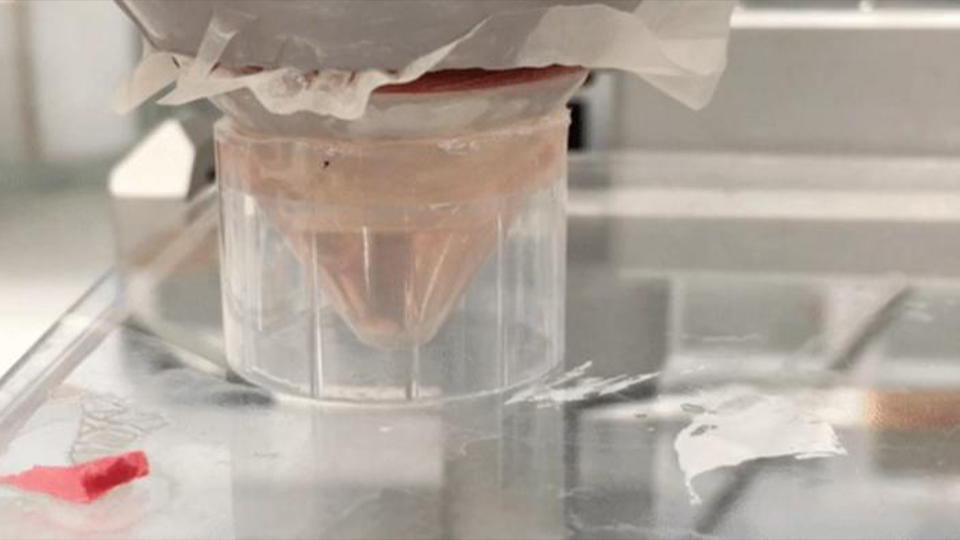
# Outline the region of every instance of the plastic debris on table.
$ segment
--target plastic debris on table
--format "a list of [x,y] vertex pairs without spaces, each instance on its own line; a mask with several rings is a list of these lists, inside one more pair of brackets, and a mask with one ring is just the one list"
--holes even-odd
[[114,456],[110,456],[71,466],[37,466],[18,474],[0,477],[0,484],[31,492],[43,493],[60,499],[78,503],[91,503],[116,487],[148,475],[150,470],[146,455],[140,450]]
[[659,376],[659,372],[630,375],[625,374],[611,377],[589,377],[585,376],[592,366],[592,362],[585,363],[553,378],[519,391],[508,399],[504,404],[508,405],[525,402],[533,403],[539,406],[547,406],[611,396],[632,388]]

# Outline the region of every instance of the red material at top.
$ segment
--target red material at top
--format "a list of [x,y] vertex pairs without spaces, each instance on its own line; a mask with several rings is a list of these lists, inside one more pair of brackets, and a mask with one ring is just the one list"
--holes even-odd
[[[405,83],[384,85],[375,89],[373,93],[386,94],[407,94],[452,92],[470,90],[476,90],[534,82],[554,77],[585,71],[585,67],[575,66],[551,65],[551,66],[536,68],[530,67],[501,70],[486,70],[481,68],[440,70],[426,73],[413,81]],[[236,71],[245,75],[262,72],[264,68],[257,66],[243,66]],[[319,70],[303,74],[309,80],[318,75]],[[214,69],[220,66],[219,62]]]
[[72,466],[36,466],[24,472],[14,475],[0,477],[0,483],[27,491],[44,493],[62,499],[79,503],[89,503],[99,498],[115,487],[149,474],[149,464],[146,456],[141,450],[115,456],[111,456]]
[[552,77],[575,73],[585,69],[581,67],[555,65],[541,68],[520,68],[504,70],[467,69],[443,70],[427,73],[415,80],[407,83],[386,85],[376,89],[375,93],[401,94],[450,92],[468,90],[474,90],[534,82]]

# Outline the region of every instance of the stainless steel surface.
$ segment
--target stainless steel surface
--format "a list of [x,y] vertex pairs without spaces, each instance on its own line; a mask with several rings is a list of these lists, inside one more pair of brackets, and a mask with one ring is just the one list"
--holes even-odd
[[[76,442],[72,423],[86,401],[110,396],[134,410],[160,414],[166,425],[135,440],[152,459],[152,477],[82,509],[0,489],[5,502],[0,537],[105,537],[520,538],[940,538],[953,536],[960,525],[955,509],[960,479],[954,451],[955,426],[960,422],[960,344],[954,331],[960,319],[960,271],[947,248],[960,230],[960,219],[947,213],[936,220],[885,218],[881,207],[870,219],[799,216],[759,219],[746,204],[740,216],[666,217],[649,208],[632,213],[602,211],[619,196],[641,198],[673,185],[681,198],[711,166],[686,168],[662,155],[622,154],[572,160],[567,367],[593,360],[595,376],[660,372],[659,377],[615,395],[543,407],[498,395],[431,408],[333,407],[288,400],[236,382],[205,358],[145,330],[133,316],[121,273],[98,285],[0,385],[0,468],[35,447],[54,457]],[[679,433],[700,413],[691,401],[733,388],[746,388],[758,399],[798,399],[834,428],[848,455],[822,459],[766,458],[707,472],[692,481],[704,503],[691,505],[674,447]],[[141,263],[158,282],[179,283],[185,293],[168,300],[188,314],[209,291],[195,275],[215,272],[206,242],[217,220],[202,210]],[[830,185],[810,189],[806,196],[831,197]],[[659,178],[643,166],[658,163],[671,176]],[[751,179],[738,175],[743,184],[724,187],[727,194],[738,194]]]

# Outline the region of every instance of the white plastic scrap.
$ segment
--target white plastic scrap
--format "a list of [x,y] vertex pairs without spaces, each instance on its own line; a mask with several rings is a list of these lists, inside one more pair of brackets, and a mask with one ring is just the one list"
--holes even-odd
[[169,424],[161,415],[136,409],[127,401],[113,396],[92,394],[82,402],[82,414],[76,438],[70,449],[71,462],[78,463],[88,461],[126,450],[153,432]]
[[506,405],[524,402],[546,406],[578,401],[599,397],[610,396],[626,390],[658,376],[659,372],[631,375],[620,375],[606,378],[598,377],[585,377],[586,372],[592,367],[592,362],[587,362],[553,379],[518,392],[507,401]]
[[700,504],[701,499],[692,485],[693,479],[703,473],[761,458],[790,456],[801,459],[846,455],[846,451],[838,439],[833,427],[793,397],[764,395],[744,388],[735,388],[719,396],[683,407],[685,411],[694,414],[693,421],[679,433],[674,442],[679,465],[685,476],[686,485],[692,504]]

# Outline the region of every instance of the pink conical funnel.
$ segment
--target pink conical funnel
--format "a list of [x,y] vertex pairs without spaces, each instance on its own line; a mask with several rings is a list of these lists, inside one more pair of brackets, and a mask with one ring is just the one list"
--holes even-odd
[[246,132],[237,138],[221,132],[217,137],[222,179],[246,179],[247,185],[232,186],[250,194],[279,229],[335,309],[364,343],[386,350],[419,345],[433,338],[479,269],[502,242],[530,193],[562,177],[565,165],[567,114],[562,110],[546,116],[452,137],[349,141],[316,137],[279,140]]
[[452,224],[449,228],[437,227],[391,232],[367,229],[360,232],[332,232],[313,235],[319,280],[338,311],[362,341],[379,348],[392,349],[424,343],[433,337],[463,293],[471,279],[488,257],[509,225],[511,215],[491,208],[487,216],[478,216],[478,222]]

